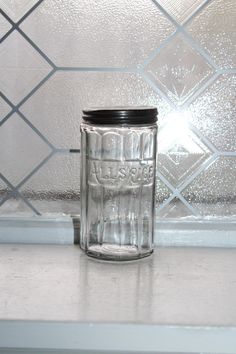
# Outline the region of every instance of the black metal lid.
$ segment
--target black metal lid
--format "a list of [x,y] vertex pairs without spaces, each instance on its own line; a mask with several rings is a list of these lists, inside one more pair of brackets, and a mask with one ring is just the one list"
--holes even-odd
[[151,124],[157,122],[157,116],[158,112],[156,107],[144,106],[127,106],[121,107],[123,106],[118,107],[114,106],[115,107],[97,107],[93,108],[93,107],[83,110],[83,119],[88,122],[95,124]]

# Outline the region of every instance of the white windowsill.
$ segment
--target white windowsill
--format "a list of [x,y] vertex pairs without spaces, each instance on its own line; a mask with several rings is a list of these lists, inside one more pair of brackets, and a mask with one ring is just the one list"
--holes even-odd
[[231,248],[157,247],[153,256],[140,261],[120,263],[99,262],[88,257],[75,245],[26,245],[1,244],[0,249],[0,346],[0,353],[16,353],[15,349],[22,349],[21,353],[40,353],[49,350],[64,350],[63,354],[74,350],[78,353],[126,353],[195,353],[236,354],[236,248]]
[[[154,241],[156,246],[185,246],[216,247],[236,247],[236,219],[227,218],[219,219],[219,218],[207,220],[193,220],[186,218],[171,220],[157,220],[155,227],[155,237]],[[79,218],[72,218],[69,216],[59,216],[47,217],[37,216],[28,218],[18,217],[0,217],[0,243],[15,243],[38,244],[71,244],[78,243],[79,237]]]

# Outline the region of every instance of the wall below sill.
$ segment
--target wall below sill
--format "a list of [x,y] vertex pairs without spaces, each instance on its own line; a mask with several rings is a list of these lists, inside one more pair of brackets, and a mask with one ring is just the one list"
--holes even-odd
[[[155,237],[154,241],[156,246],[185,246],[214,247],[236,247],[236,220],[227,219],[195,220],[182,219],[176,220],[157,220],[155,227]],[[62,216],[48,217],[37,216],[28,218],[19,217],[17,218],[7,217],[0,217],[0,243],[15,243],[38,244],[79,244],[79,217]]]

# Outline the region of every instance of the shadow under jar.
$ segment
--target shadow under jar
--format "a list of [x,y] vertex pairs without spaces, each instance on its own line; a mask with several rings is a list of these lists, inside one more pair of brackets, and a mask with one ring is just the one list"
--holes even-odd
[[91,108],[83,111],[83,121],[81,125],[81,248],[89,255],[100,259],[121,261],[137,259],[150,255],[153,251],[154,211],[157,131],[157,109],[153,107],[113,107],[109,108]]

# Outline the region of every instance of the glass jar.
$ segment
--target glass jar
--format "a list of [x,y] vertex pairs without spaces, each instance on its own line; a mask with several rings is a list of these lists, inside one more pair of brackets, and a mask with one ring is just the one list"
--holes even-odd
[[81,125],[81,247],[90,256],[108,260],[129,260],[141,258],[150,255],[153,251],[154,210],[155,188],[157,117],[157,109],[153,107],[115,107],[111,108],[98,108],[83,110],[83,121]]

